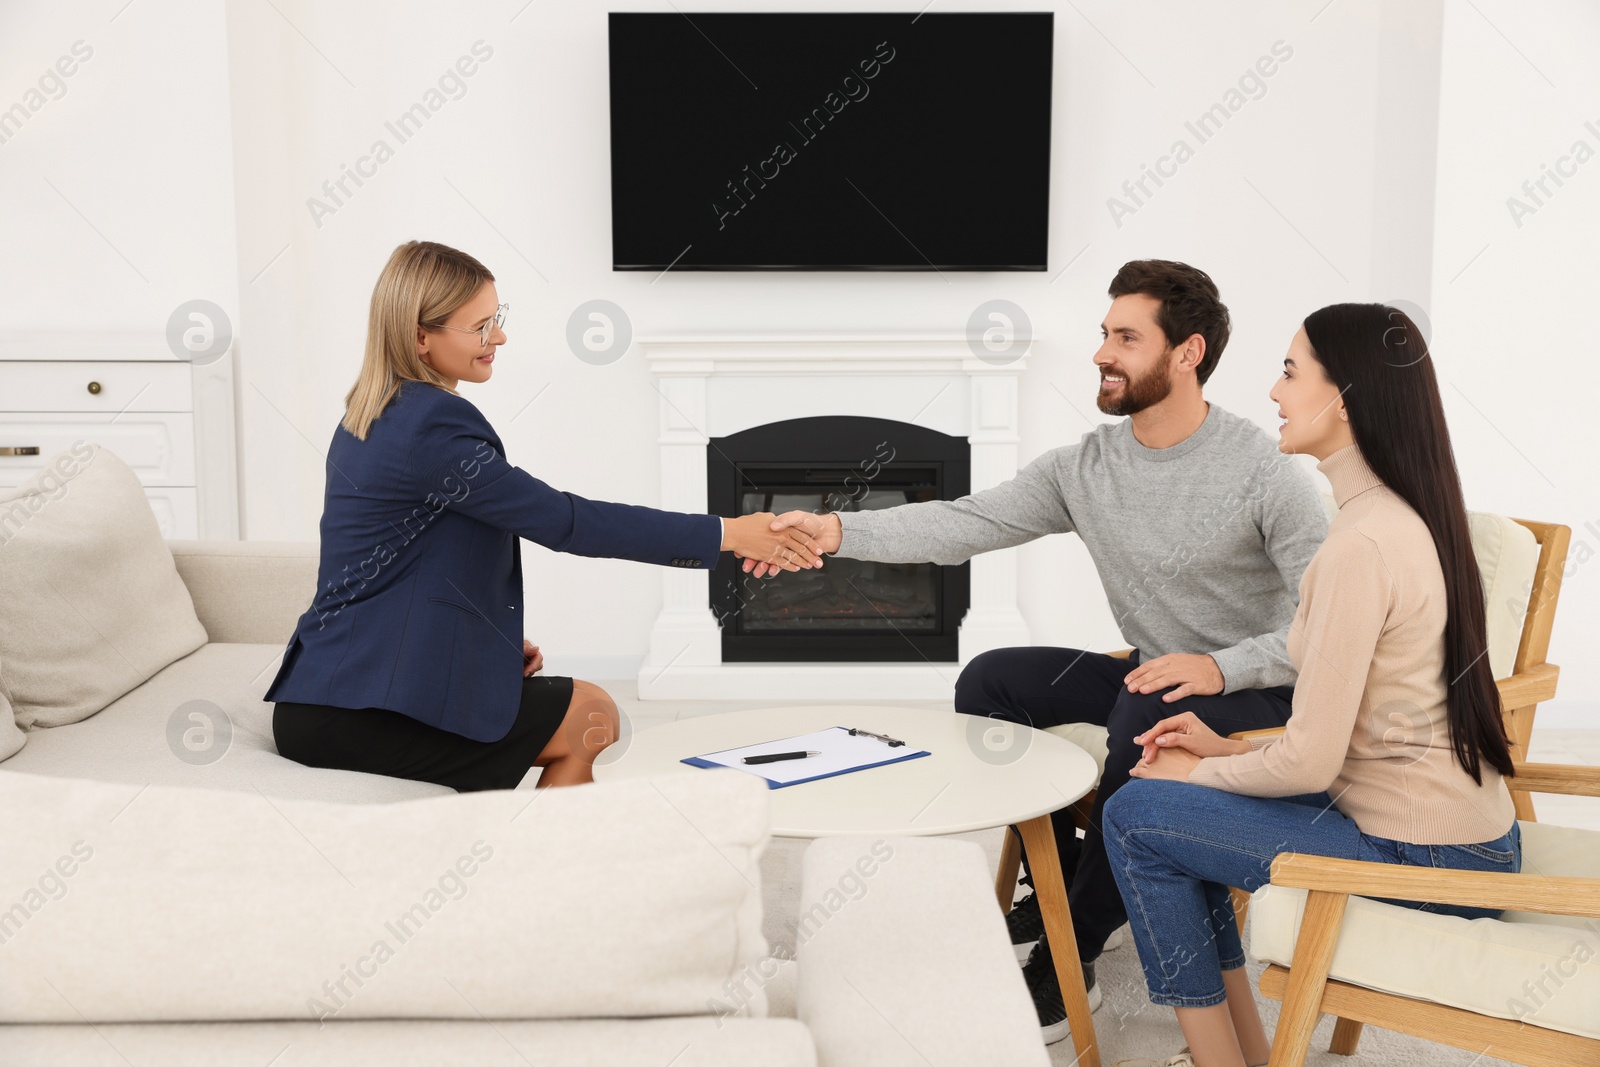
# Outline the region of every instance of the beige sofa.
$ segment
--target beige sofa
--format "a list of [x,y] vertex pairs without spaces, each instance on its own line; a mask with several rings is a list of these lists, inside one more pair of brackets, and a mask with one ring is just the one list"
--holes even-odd
[[300,1065],[369,1062],[392,1064],[907,1065],[947,1059],[972,1064],[1048,1064],[1035,1015],[994,900],[991,869],[977,844],[943,839],[825,838],[806,847],[798,893],[762,877],[769,846],[767,788],[742,773],[718,771],[545,791],[522,789],[463,795],[428,784],[302,767],[275,754],[265,690],[316,581],[315,545],[161,541],[136,480],[116,458],[99,451],[56,486],[0,497],[0,811],[0,1065]]

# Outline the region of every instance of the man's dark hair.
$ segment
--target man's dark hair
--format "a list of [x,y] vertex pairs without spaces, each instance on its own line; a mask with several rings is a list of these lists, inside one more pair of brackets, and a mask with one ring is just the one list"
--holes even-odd
[[1205,272],[1181,262],[1158,260],[1136,260],[1124,264],[1111,282],[1108,294],[1113,298],[1133,294],[1144,294],[1160,301],[1156,319],[1171,348],[1198,333],[1205,342],[1204,354],[1196,369],[1197,379],[1201,386],[1207,381],[1227,344],[1230,332],[1230,319],[1227,307],[1220,301],[1217,286]]

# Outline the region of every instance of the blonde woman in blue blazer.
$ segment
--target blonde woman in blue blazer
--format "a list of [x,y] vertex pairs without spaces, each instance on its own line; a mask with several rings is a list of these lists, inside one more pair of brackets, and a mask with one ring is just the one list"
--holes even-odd
[[455,390],[459,382],[488,382],[497,346],[505,344],[504,313],[490,271],[469,255],[437,243],[413,241],[396,248],[373,290],[364,364],[328,451],[317,594],[287,643],[282,664],[264,699],[275,701],[274,732],[280,753],[301,763],[436,782],[463,791],[515,787],[531,767],[541,767],[539,786],[592,782],[592,760],[618,736],[617,708],[605,690],[589,682],[538,675],[543,657],[523,636],[522,537],[559,552],[700,569],[711,568],[722,550],[796,569],[821,564],[797,537],[770,532],[771,514],[722,519],[586,499],[557,490],[508,461],[500,438],[478,409]]

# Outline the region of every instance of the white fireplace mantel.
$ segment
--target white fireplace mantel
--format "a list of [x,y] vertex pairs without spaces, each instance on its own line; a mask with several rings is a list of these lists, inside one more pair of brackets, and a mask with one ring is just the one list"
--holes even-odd
[[[1025,358],[1000,363],[976,357],[964,333],[856,333],[842,334],[716,334],[664,336],[639,340],[659,394],[662,508],[699,514],[707,511],[707,441],[771,422],[817,416],[867,416],[903,422],[968,439],[971,449],[971,489],[975,492],[1002,483],[1018,471],[1017,389]],[[980,555],[972,560],[970,607],[959,628],[959,663],[722,663],[720,630],[709,606],[709,573],[664,569],[663,608],[651,632],[650,649],[637,675],[642,699],[949,700],[960,666],[987,649],[1029,644],[1028,630],[1017,608],[1017,560],[1010,551]]]

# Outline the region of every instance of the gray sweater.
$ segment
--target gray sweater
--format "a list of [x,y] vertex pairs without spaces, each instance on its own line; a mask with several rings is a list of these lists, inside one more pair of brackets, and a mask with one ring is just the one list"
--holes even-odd
[[1297,608],[1300,577],[1327,533],[1329,518],[1310,477],[1254,424],[1212,404],[1200,429],[1168,449],[1147,448],[1135,439],[1129,419],[1096,427],[1077,443],[1045,453],[1005,484],[953,501],[936,501],[839,514],[843,537],[838,556],[863,560],[958,564],[979,553],[1018,545],[1049,534],[1076,532],[1085,543],[1099,573],[1122,636],[1146,660],[1168,653],[1210,653],[1224,675],[1225,692],[1294,684],[1296,673],[1286,650],[1286,638]]

